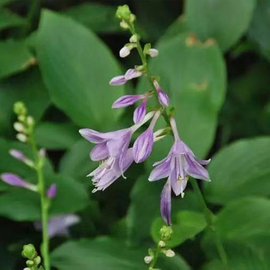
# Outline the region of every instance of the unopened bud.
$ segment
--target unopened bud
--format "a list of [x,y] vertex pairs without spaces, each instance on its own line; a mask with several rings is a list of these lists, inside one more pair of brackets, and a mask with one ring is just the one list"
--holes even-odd
[[129,26],[125,21],[121,21],[120,23],[120,27],[124,29],[128,29],[129,27]]
[[136,16],[133,14],[131,14],[130,17],[129,21],[131,22],[129,23],[133,23],[136,19]]
[[119,54],[121,58],[123,58],[127,57],[130,53],[130,49],[126,46],[125,46],[120,50]]
[[153,257],[151,256],[146,256],[144,257],[144,261],[146,264],[150,264],[153,259]]
[[43,148],[42,147],[39,151],[39,157],[43,157],[42,158],[46,157],[46,150]]
[[28,116],[27,119],[27,123],[29,126],[33,126],[35,122],[33,117],[32,116]]
[[173,250],[169,249],[170,250],[164,250],[163,253],[168,257],[174,257],[175,256],[175,252]]
[[148,54],[152,57],[157,57],[159,53],[157,49],[149,49]]
[[13,109],[14,109],[15,114],[19,115],[24,114],[28,113],[27,112],[27,110],[25,104],[22,102],[16,102],[14,105]]
[[35,264],[36,263],[32,260],[27,260],[26,263],[27,266],[30,267],[34,266]]
[[124,6],[119,6],[116,12],[116,17],[125,21],[129,21],[130,19],[131,14],[132,14],[130,10],[128,5],[122,5]]
[[19,132],[16,136],[18,140],[22,142],[26,142],[27,140],[27,136],[24,134],[20,133]]
[[35,264],[38,265],[41,263],[41,258],[42,257],[38,256],[34,259]]
[[138,40],[138,36],[135,34],[131,36],[129,40],[131,43],[136,43]]
[[162,248],[166,246],[165,242],[163,241],[159,241],[159,244],[158,242],[159,247],[163,247]]
[[23,247],[22,256],[30,260],[33,260],[36,256],[37,258],[37,253],[34,246],[31,244],[27,244],[29,245],[24,245]]
[[19,132],[24,132],[24,125],[23,124],[19,122],[15,122],[14,125],[13,124],[15,130]]
[[161,229],[160,231],[161,237],[161,239],[165,241],[170,239],[173,233],[173,231],[171,227],[169,226],[164,225]]

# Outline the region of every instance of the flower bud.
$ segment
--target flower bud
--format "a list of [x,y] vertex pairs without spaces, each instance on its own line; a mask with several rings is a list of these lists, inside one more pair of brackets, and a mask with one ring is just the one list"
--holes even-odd
[[175,256],[175,252],[173,250],[169,249],[170,250],[164,250],[163,252],[167,257],[171,257],[170,258]]
[[28,116],[27,119],[27,123],[29,126],[33,126],[35,122],[33,117],[32,116]]
[[166,246],[165,242],[161,240],[162,241],[159,241],[158,245],[160,245],[158,246],[162,248]]
[[19,115],[24,114],[28,113],[27,112],[27,110],[25,104],[22,102],[16,102],[14,105],[13,109],[14,109],[15,114]]
[[125,21],[121,21],[120,23],[120,27],[124,29],[128,29],[129,27],[129,26]]
[[52,184],[48,189],[46,192],[46,196],[50,199],[52,199],[56,197],[57,193],[57,186],[56,184]]
[[22,133],[18,133],[16,136],[17,139],[22,142],[27,142],[27,136],[26,135]]
[[125,21],[129,21],[130,19],[131,14],[132,14],[130,10],[128,5],[122,5],[124,6],[119,6],[116,12],[116,17]]
[[23,247],[22,256],[30,260],[32,260],[37,257],[37,253],[34,246],[31,244],[27,244],[29,245],[24,245]]
[[151,256],[146,256],[144,257],[144,261],[146,264],[150,264],[153,259],[153,257]]
[[125,46],[120,50],[119,54],[121,58],[123,58],[127,57],[130,53],[130,49],[126,46]]
[[129,40],[131,43],[136,43],[138,41],[138,37],[135,33],[134,36],[133,34]]
[[170,239],[173,233],[173,231],[171,227],[172,226],[167,226],[165,225],[160,229],[161,239],[165,241]]
[[152,57],[157,57],[159,53],[157,49],[149,49],[148,54]]
[[14,129],[18,132],[24,132],[24,125],[23,124],[19,122],[15,122],[13,126],[14,126]]

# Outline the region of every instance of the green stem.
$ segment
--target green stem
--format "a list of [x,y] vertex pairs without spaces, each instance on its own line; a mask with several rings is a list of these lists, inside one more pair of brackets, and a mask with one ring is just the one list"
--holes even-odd
[[41,212],[42,234],[42,243],[41,248],[44,264],[44,266],[45,270],[50,270],[49,244],[48,227],[48,219],[49,205],[49,201],[47,197],[46,198],[45,181],[43,171],[43,163],[40,156],[34,139],[33,136],[30,136],[30,143],[32,147],[33,154],[35,158],[35,167],[37,172],[38,184],[38,188],[40,196],[41,208]]
[[156,263],[158,259],[161,248],[158,243],[157,246],[156,251],[153,258],[153,259],[150,264],[148,269],[150,270],[154,269]]
[[214,215],[210,209],[208,207],[206,203],[199,187],[196,180],[195,179],[191,179],[190,181],[195,192],[197,196],[201,203],[203,210],[206,222],[208,226],[211,230],[213,233],[215,240],[216,247],[220,257],[224,265],[227,265],[227,255],[221,240],[214,226]]

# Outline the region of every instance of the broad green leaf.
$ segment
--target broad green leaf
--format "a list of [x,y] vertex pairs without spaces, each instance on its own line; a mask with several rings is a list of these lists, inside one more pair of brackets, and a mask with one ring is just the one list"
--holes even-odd
[[80,135],[79,134],[77,128],[71,123],[66,123],[46,122],[42,122],[41,124],[37,126],[36,131],[36,137],[37,143],[38,145],[47,149],[67,149],[72,145],[78,140]]
[[[172,39],[168,40],[167,42],[163,40],[158,47],[159,51],[159,57],[155,58],[151,63],[151,70],[153,75],[157,75],[161,77],[161,87],[168,92],[172,106],[175,106],[176,112],[176,119],[181,137],[199,157],[204,157],[211,147],[215,136],[218,113],[224,101],[226,79],[226,72],[223,57],[218,47],[214,42],[210,41],[202,43],[192,36],[181,34]],[[140,93],[146,90],[146,86],[142,82],[139,86]],[[163,151],[163,158],[168,153]],[[161,146],[164,143],[160,142]]]
[[[127,247],[125,243],[118,239],[112,239],[103,237],[92,240],[69,241],[65,243],[53,251],[52,256],[52,265],[62,270],[71,270],[79,268],[81,270],[95,270],[99,269],[106,270],[130,270],[147,269],[147,266],[142,259],[147,255],[147,248],[133,249]],[[175,258],[165,259],[161,262],[162,269],[171,270],[189,270],[189,267],[180,257],[176,256]],[[157,265],[159,268],[159,263]]]
[[209,38],[214,38],[225,52],[227,50],[238,41],[248,28],[251,21],[256,2],[255,0],[203,0],[205,1],[197,0],[187,0],[185,8],[185,14],[188,25],[191,31],[194,31],[201,39],[205,40]]
[[24,41],[19,41],[7,40],[9,41],[4,41],[0,42],[0,57],[1,61],[0,70],[0,79],[2,79],[28,69],[30,66],[34,65],[36,60],[35,59],[31,54],[28,49]]
[[89,28],[93,31],[98,32],[118,32],[122,30],[119,25],[119,21],[116,17],[115,14],[117,7],[110,6],[106,5],[93,4],[89,3],[85,3],[71,8],[62,12],[64,14],[74,19]]
[[270,22],[270,13],[269,15],[270,1],[268,0],[257,0],[257,4],[251,24],[248,33],[249,38],[256,43],[261,51],[268,59],[269,61],[270,57],[270,38],[269,34]]
[[39,63],[44,80],[48,88],[51,97],[56,106],[63,110],[76,124],[83,126],[100,127],[105,128],[112,127],[119,114],[118,110],[111,110],[112,102],[123,93],[123,87],[112,88],[108,83],[112,77],[121,74],[115,59],[103,43],[89,30],[83,26],[69,18],[62,16],[50,11],[44,11],[42,14],[40,28],[38,36],[37,52]]
[[242,140],[236,142],[224,148],[218,153],[214,157],[208,168],[212,182],[208,184],[205,184],[204,189],[207,200],[213,203],[224,204],[234,199],[240,198],[245,196],[252,195],[268,196],[270,193],[270,184],[269,180],[270,176],[270,169],[269,165],[270,161],[270,137],[258,137],[258,138]]
[[[40,219],[40,202],[39,195],[36,193],[22,188],[14,187],[8,191],[0,195],[0,216],[4,216],[13,220],[20,221],[34,221]],[[80,210],[85,207],[88,203],[88,198],[87,193],[83,185],[75,181],[71,178],[67,176],[58,175],[50,178],[48,182],[55,183],[58,188],[57,192],[57,196],[52,202],[50,214],[54,216],[65,213],[69,213],[74,212]]]
[[68,151],[65,154],[61,160],[60,165],[60,169],[59,169],[61,173],[72,176],[74,179],[79,180],[83,182],[89,181],[90,182],[89,178],[86,178],[86,174],[87,176],[98,164],[94,162],[91,161],[89,156],[92,146],[89,142],[84,139],[79,139],[76,143],[72,145]]
[[38,69],[35,68],[21,74],[15,76],[0,83],[0,134],[3,134],[12,129],[12,122],[15,120],[15,116],[13,112],[13,104],[18,101],[24,101],[28,109],[29,113],[35,118],[36,122],[38,122],[48,107],[50,102],[46,87],[44,85]]
[[[180,245],[184,242],[189,239],[193,239],[197,234],[201,232],[206,228],[206,224],[205,219],[203,214],[197,212],[189,211],[180,211],[176,216],[173,221],[172,230],[173,228],[173,234],[170,240],[166,241],[167,246],[172,248]],[[160,240],[160,230],[164,224],[163,218],[158,218],[153,222],[151,230],[151,235],[157,244]]]
[[13,27],[22,26],[26,24],[26,20],[23,18],[13,13],[6,9],[0,8],[0,31],[4,29],[10,28]]

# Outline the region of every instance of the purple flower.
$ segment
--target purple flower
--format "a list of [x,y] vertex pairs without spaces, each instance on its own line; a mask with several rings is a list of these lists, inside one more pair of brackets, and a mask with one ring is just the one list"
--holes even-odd
[[122,108],[127,107],[131,105],[132,105],[139,100],[144,98],[146,96],[142,95],[125,95],[123,96],[118,99],[113,103],[112,108]]
[[133,119],[134,123],[137,124],[143,121],[144,118],[146,114],[146,105],[148,98],[147,96],[138,107],[134,110]]
[[95,192],[100,190],[104,190],[118,179],[130,166],[133,162],[134,161],[132,147],[125,152],[124,156],[122,156],[122,161],[120,158],[116,158],[110,157],[103,162],[102,162],[100,166],[88,175],[89,176],[93,177],[92,182],[95,187],[92,192],[94,193]]
[[163,189],[161,195],[160,207],[161,215],[163,219],[169,226],[172,225],[171,220],[171,184],[169,180],[167,180],[166,184],[165,184]]
[[[69,236],[69,227],[70,227],[80,222],[80,217],[74,214],[64,214],[66,215],[61,215],[50,219],[48,225],[48,233],[50,238],[51,238],[55,236]],[[34,222],[35,229],[40,231],[42,230],[42,226],[40,221]]]
[[57,193],[57,186],[56,184],[52,184],[48,189],[46,192],[46,196],[50,199],[52,199],[56,197]]
[[153,82],[157,93],[160,104],[165,107],[169,106],[169,98],[167,94],[166,92],[165,94],[164,90],[163,92],[159,85],[157,81],[156,80]]
[[[149,177],[149,181],[153,181],[168,177],[168,181],[172,189],[176,196],[181,194],[183,197],[187,183],[189,175],[194,178],[203,180],[210,181],[209,175],[206,169],[201,165],[205,165],[209,164],[210,160],[201,160],[195,157],[194,153],[191,150],[179,137],[176,125],[174,118],[171,118],[170,121],[174,136],[175,141],[167,157],[160,161],[154,164],[155,167],[151,173]],[[166,223],[170,225],[170,219],[166,218],[166,217],[170,216],[170,212],[165,212],[170,210],[170,207],[164,206],[165,202],[169,203],[170,200],[168,198],[167,193],[163,192],[161,200],[162,204],[162,215]]]
[[9,152],[11,156],[20,161],[26,164],[31,167],[34,167],[34,162],[25,156],[25,154],[19,150],[15,149],[11,149]]
[[134,157],[135,162],[138,163],[142,162],[148,158],[152,151],[153,146],[154,142],[154,135],[153,130],[156,123],[160,115],[160,111],[157,111],[154,116],[147,130],[140,135],[135,142],[134,145],[133,149]]
[[138,69],[128,69],[125,75],[122,75],[114,77],[110,82],[111,85],[122,85],[126,83],[129,80],[142,76],[142,72],[137,70]]
[[2,180],[8,184],[14,186],[21,187],[32,190],[33,191],[37,191],[37,189],[36,185],[31,184],[27,182],[17,175],[16,174],[8,173],[3,173],[1,176]]

